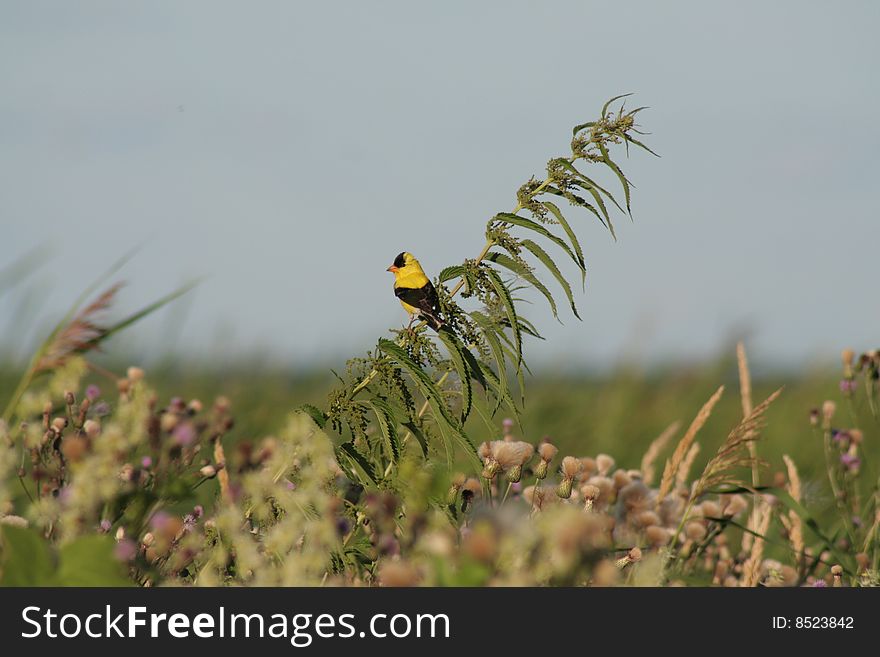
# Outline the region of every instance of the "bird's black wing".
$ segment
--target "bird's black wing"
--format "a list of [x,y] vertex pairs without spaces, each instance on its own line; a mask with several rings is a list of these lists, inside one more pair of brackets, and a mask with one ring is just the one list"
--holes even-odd
[[440,317],[439,299],[435,288],[429,280],[425,285],[419,288],[394,287],[396,297],[400,300],[420,311],[420,315],[433,329],[437,330],[444,325]]

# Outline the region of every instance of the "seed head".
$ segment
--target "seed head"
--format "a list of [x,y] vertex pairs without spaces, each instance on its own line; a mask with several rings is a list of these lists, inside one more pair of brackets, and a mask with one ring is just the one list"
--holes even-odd
[[542,442],[538,447],[538,453],[541,459],[548,462],[552,461],[556,456],[558,452],[558,448],[552,444],[548,442]]
[[127,369],[127,379],[133,383],[136,383],[142,381],[144,377],[144,370],[138,367],[132,366]]
[[563,459],[561,467],[563,475],[566,478],[573,479],[583,468],[582,462],[576,458],[571,456],[567,456]]
[[603,475],[607,475],[615,465],[615,461],[614,458],[606,454],[599,454],[596,458],[596,464],[599,474]]

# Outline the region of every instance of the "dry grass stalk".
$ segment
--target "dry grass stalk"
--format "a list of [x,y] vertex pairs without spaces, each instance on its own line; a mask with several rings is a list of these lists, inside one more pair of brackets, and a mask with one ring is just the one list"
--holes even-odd
[[744,485],[736,475],[736,468],[751,466],[757,467],[755,461],[751,456],[744,453],[743,447],[758,438],[764,422],[764,415],[772,402],[781,394],[782,387],[773,393],[758,406],[731,431],[716,453],[706,466],[694,489],[693,497],[697,498],[710,488],[723,484]]
[[[744,343],[741,341],[737,343],[737,357],[743,417],[745,418],[751,415],[753,410],[751,378]],[[757,462],[757,451],[755,441],[749,441],[748,446],[750,455],[753,460],[752,473],[752,483],[753,487],[757,487],[759,482],[759,476]]]
[[214,460],[218,465],[222,464],[224,467],[218,469],[217,477],[220,487],[222,499],[228,503],[234,502],[229,483],[229,477],[227,468],[225,466],[226,462],[224,450],[222,445],[221,436],[218,435],[214,441]]
[[700,450],[700,445],[698,442],[694,442],[686,455],[679,468],[676,477],[676,488],[686,488],[691,468]]
[[757,526],[754,531],[759,535],[754,537],[754,543],[750,555],[743,565],[743,574],[741,579],[740,586],[745,587],[753,587],[757,585],[760,579],[763,558],[764,540],[762,537],[766,535],[772,515],[772,511],[769,504],[763,503],[757,507]]
[[[803,526],[801,517],[793,510],[789,510],[788,515],[788,528],[789,538],[799,563],[802,561],[805,547],[803,532]],[[787,455],[783,455],[783,459],[785,463],[788,475],[789,483],[787,489],[789,494],[795,501],[800,502],[802,497],[801,484],[796,466],[792,459]]]
[[666,462],[657,498],[658,504],[669,494],[676,479],[676,475],[692,444],[697,434],[707,421],[715,405],[723,393],[725,387],[721,385],[700,410],[676,448],[671,458]]
[[676,421],[671,424],[658,436],[652,442],[643,457],[641,463],[641,469],[643,481],[647,485],[652,485],[655,471],[654,463],[662,450],[663,450],[671,439],[678,431],[680,427],[680,422]]

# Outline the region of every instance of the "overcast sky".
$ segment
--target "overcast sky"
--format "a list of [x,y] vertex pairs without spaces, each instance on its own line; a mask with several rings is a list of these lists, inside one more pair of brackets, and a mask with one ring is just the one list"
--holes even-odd
[[479,252],[487,217],[513,207],[515,189],[553,156],[566,153],[572,125],[593,118],[608,96],[631,91],[650,109],[640,115],[661,160],[634,152],[625,167],[634,183],[634,223],[619,218],[617,243],[587,215],[578,219],[589,268],[588,288],[578,300],[585,321],[556,324],[538,303],[530,313],[550,339],[526,352],[543,363],[607,363],[627,354],[651,360],[713,355],[734,332],[748,331],[754,356],[788,364],[835,356],[842,345],[868,349],[879,341],[877,197],[880,101],[880,2],[345,2],[0,2],[0,268],[33,247],[44,248],[45,264],[22,285],[0,297],[0,343],[17,344],[14,327],[52,317],[125,251],[142,247],[119,277],[128,282],[117,311],[132,310],[197,275],[206,277],[185,303],[142,324],[128,340],[146,353],[175,348],[192,354],[274,352],[282,364],[337,360],[369,348],[386,329],[405,320],[385,269],[399,250],[412,250],[431,273]]

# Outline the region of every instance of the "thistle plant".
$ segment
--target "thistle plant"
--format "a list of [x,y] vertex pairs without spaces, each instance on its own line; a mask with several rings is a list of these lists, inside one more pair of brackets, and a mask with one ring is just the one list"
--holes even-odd
[[[492,433],[496,432],[494,417],[502,407],[516,416],[524,400],[524,340],[541,337],[537,326],[524,316],[518,291],[530,287],[546,300],[552,315],[559,319],[559,305],[545,277],[554,279],[574,316],[580,319],[571,284],[551,255],[552,250],[573,263],[585,285],[586,262],[581,242],[568,213],[573,209],[593,216],[614,235],[612,211],[631,215],[631,184],[610,151],[631,145],[653,153],[641,140],[636,118],[642,107],[627,111],[621,95],[604,104],[596,120],[574,126],[568,154],[549,159],[542,179],[532,177],[517,190],[514,209],[493,215],[486,224],[484,245],[475,257],[443,269],[434,281],[446,327],[431,333],[423,321],[413,328],[392,331],[394,339],[381,339],[365,357],[352,359],[322,410],[309,405],[301,408],[333,436],[338,463],[349,478],[366,489],[398,489],[404,485],[399,475],[402,456],[414,440],[425,460],[435,462],[439,454],[447,465],[464,458],[475,471],[483,467],[475,443],[465,431],[465,421],[475,413]],[[603,167],[619,187],[622,201],[598,181],[593,170]],[[518,482],[521,467],[507,471],[511,482]],[[518,381],[518,400],[512,390],[512,379]],[[616,111],[609,109],[620,100]]]

